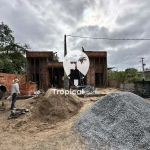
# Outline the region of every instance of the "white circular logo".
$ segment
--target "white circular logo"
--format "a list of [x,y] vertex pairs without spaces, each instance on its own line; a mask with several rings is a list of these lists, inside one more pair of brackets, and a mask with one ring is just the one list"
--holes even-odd
[[67,76],[69,76],[71,72],[71,69],[74,70],[76,69],[80,71],[80,73],[81,73],[85,76],[89,68],[89,59],[87,55],[83,52],[78,50],[75,50],[71,51],[68,53],[67,54],[65,57],[63,62],[63,66]]

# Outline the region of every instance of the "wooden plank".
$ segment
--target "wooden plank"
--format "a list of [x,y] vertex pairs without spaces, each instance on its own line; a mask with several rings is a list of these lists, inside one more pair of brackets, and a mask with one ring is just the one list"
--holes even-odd
[[[106,94],[90,94],[85,97],[98,97],[108,95]],[[86,96],[83,94],[77,94],[77,96],[82,97]]]

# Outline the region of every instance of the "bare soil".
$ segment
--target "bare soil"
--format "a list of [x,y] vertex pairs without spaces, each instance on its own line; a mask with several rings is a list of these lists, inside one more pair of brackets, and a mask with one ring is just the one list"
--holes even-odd
[[[17,100],[16,106],[20,108],[28,108],[30,111],[14,119],[7,119],[10,114],[10,109],[11,101],[4,100],[4,106],[0,106],[0,133],[1,133],[0,140],[0,149],[3,150],[34,150],[32,149],[39,150],[82,150],[86,149],[77,136],[74,135],[71,128],[75,120],[87,107],[93,103],[93,100],[99,99],[99,97],[93,97],[91,102],[91,97],[83,98],[79,98],[76,96],[66,97],[67,100],[64,103],[64,98],[60,96],[55,96],[49,91],[43,95],[39,95],[39,98],[33,98]],[[107,88],[103,89],[97,89],[97,93],[107,94],[119,90],[112,88]],[[3,103],[0,100],[0,105]]]

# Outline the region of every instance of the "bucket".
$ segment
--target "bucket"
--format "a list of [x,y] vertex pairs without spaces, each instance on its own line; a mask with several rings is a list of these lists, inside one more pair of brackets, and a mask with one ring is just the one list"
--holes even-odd
[[1,85],[0,86],[0,100],[4,97],[7,90],[5,86]]

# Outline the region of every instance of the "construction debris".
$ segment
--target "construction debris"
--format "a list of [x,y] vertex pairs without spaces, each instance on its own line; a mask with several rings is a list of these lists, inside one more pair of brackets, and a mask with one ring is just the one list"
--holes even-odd
[[11,113],[8,118],[9,119],[16,118],[21,115],[27,113],[25,112],[29,112],[29,110],[25,108],[16,108],[12,110],[11,109]]
[[30,83],[27,82],[19,86],[20,88],[19,87],[20,91],[20,95],[23,96],[29,96],[34,95],[37,90],[37,84],[34,82],[28,82]]
[[105,96],[94,103],[81,114],[81,115],[75,122],[73,129],[75,133],[79,133],[85,138],[82,138],[89,149],[100,150],[104,149],[111,150],[146,150],[150,149],[150,103],[146,100],[132,93],[128,92],[114,92]]
[[99,100],[97,99],[99,98],[92,97],[91,96],[90,101],[96,102],[95,101]]

